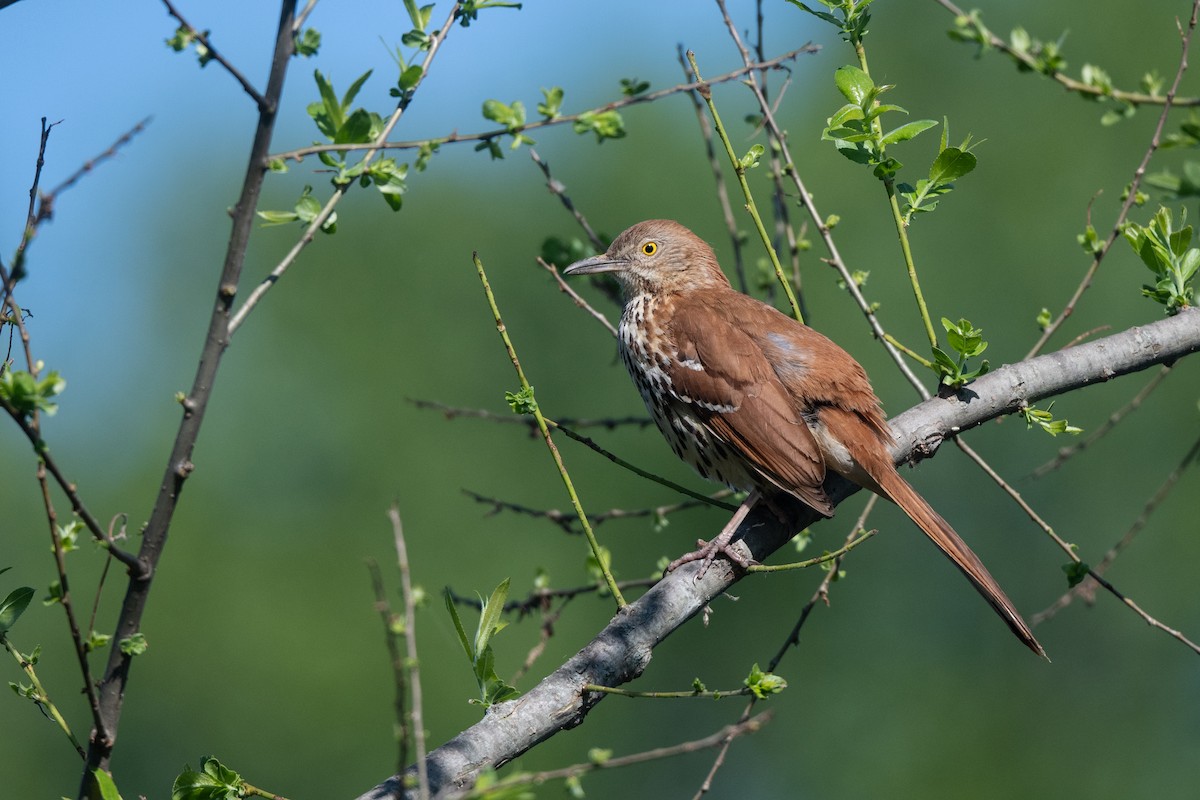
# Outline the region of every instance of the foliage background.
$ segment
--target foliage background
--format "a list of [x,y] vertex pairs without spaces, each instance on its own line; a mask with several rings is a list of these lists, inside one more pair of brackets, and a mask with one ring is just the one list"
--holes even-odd
[[[565,301],[533,260],[546,236],[579,236],[524,151],[497,163],[463,145],[443,147],[395,215],[365,192],[341,206],[339,232],[310,248],[236,338],[220,378],[144,627],[151,649],[136,662],[113,768],[125,796],[164,797],[181,765],[213,752],[256,784],[295,798],[354,796],[393,770],[391,679],[363,559],[394,560],[384,508],[399,500],[418,584],[485,592],[510,575],[517,595],[543,566],[557,586],[582,583],[585,545],[541,521],[486,513],[461,488],[544,508],[567,506],[541,445],[515,427],[444,419],[407,403],[411,397],[506,412],[502,392],[515,386],[469,261],[479,250],[542,406],[552,416],[622,416],[642,411],[606,333]],[[156,116],[146,133],[64,196],[35,244],[19,301],[31,311],[35,353],[70,384],[46,437],[101,519],[127,511],[135,527],[148,513],[179,412],[171,396],[191,381],[251,130],[253,109],[228,76],[162,45],[175,27],[159,6],[26,0],[0,12],[0,75],[9,118],[0,133],[0,212],[10,249],[21,231],[41,115],[55,122],[43,185],[51,187],[147,113]],[[860,550],[780,671],[791,682],[768,729],[736,745],[711,797],[1186,796],[1200,776],[1195,656],[1103,596],[1093,609],[1075,605],[1037,631],[1055,663],[1031,659],[897,511],[883,508],[873,520],[885,533]],[[993,365],[1018,360],[1034,340],[1040,307],[1060,308],[1087,264],[1074,239],[1091,213],[1105,231],[1158,117],[1150,108],[1116,127],[1099,127],[1100,108],[945,37],[953,18],[933,3],[878,2],[868,43],[873,74],[915,118],[950,116],[952,140],[975,133],[981,165],[912,235],[933,313],[968,317],[987,332]],[[707,77],[739,66],[714,5],[628,2],[527,4],[521,12],[492,11],[449,37],[397,136],[410,139],[493,128],[478,113],[485,98],[537,104],[540,86],[563,85],[569,112],[617,98],[619,77],[640,77],[657,89],[681,82],[675,43],[694,49]],[[629,137],[597,146],[561,127],[535,136],[538,150],[594,224],[611,235],[647,216],[677,217],[729,255],[691,103],[682,96],[625,111]],[[820,209],[843,217],[835,234],[851,267],[872,270],[867,291],[902,340],[920,340],[892,230],[876,183],[817,140],[825,117],[840,104],[831,73],[853,55],[812,19],[782,2],[766,2],[768,57],[813,39],[825,49],[796,63],[781,117]],[[1143,410],[1054,477],[1017,487],[1092,562],[1119,538],[1195,436],[1199,378],[1185,362]],[[696,621],[663,645],[637,688],[737,686],[752,662],[770,658],[820,576],[811,572],[745,581],[705,627]],[[1065,589],[1059,553],[952,446],[910,477],[964,534],[1024,611],[1043,609]],[[1001,35],[1018,23],[1045,40],[1066,29],[1069,70],[1097,62],[1128,88],[1149,68],[1171,76],[1179,55],[1173,17],[1188,5],[1071,1],[985,4],[984,20]],[[274,151],[310,143],[314,66],[343,86],[369,67],[377,70],[358,101],[382,112],[393,77],[385,46],[406,29],[399,3],[322,4],[310,21],[325,37],[317,59],[293,63]],[[1109,576],[1151,613],[1195,636],[1195,472],[1191,472]],[[625,753],[696,737],[735,718],[741,703],[634,704],[614,698],[519,763],[530,770],[582,760],[590,745]],[[4,579],[44,588],[54,576],[26,443],[10,424],[0,427],[0,565],[14,566]],[[49,797],[75,792],[77,764],[59,733],[13,695],[0,702],[0,784],[8,797]],[[469,673],[439,602],[418,617],[430,743],[440,743],[479,717]],[[893,414],[913,402],[814,250],[805,275],[811,321],[861,359]],[[209,1],[182,9],[255,82],[266,70],[275,5]],[[1120,244],[1059,343],[1102,324],[1118,330],[1162,313],[1137,295],[1145,270]],[[657,534],[642,520],[602,525],[620,577],[637,577],[723,522],[718,512],[688,512]],[[24,650],[43,644],[42,679],[82,734],[87,720],[59,609],[31,607],[12,636]],[[565,455],[589,511],[672,502],[671,496],[564,442]],[[689,796],[712,760],[708,753],[586,779],[593,796]],[[975,432],[970,439],[1011,480],[1028,474],[1061,444],[1010,419]],[[609,604],[587,598],[574,603],[523,688],[579,648],[609,616]],[[1090,431],[1145,382],[1136,377],[1060,399],[1055,411]],[[700,487],[655,434],[620,430],[602,440],[639,463]],[[266,206],[288,207],[303,183],[328,186],[313,158],[268,183]],[[265,274],[298,234],[278,227],[255,234],[247,278]],[[496,639],[501,675],[516,668],[538,633],[530,620]],[[745,143],[752,97],[733,84],[715,92],[725,118]],[[841,540],[862,498],[817,530],[818,548]],[[100,558],[72,556],[77,596],[95,581]],[[936,140],[929,134],[897,152],[910,166],[929,162]],[[753,4],[730,6],[741,28],[753,23]],[[100,613],[112,615],[120,596],[110,590]],[[1200,95],[1195,73],[1182,94]],[[754,180],[765,202],[765,169]]]

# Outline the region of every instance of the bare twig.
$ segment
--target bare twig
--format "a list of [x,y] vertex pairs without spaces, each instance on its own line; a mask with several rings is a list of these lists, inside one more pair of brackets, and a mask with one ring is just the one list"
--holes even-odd
[[318,0],[307,0],[305,6],[297,15],[293,24],[293,35],[298,34],[301,30],[308,17],[315,8]]
[[[503,424],[515,424],[527,427],[535,434],[537,429],[536,422],[528,417],[510,413],[500,414],[484,409],[474,409],[451,406],[434,401],[406,398],[415,408],[439,411],[449,420],[460,418],[475,418]],[[554,424],[575,428],[599,427],[610,430],[626,426],[647,427],[654,422],[648,417],[640,417],[590,418],[561,418]]]
[[380,567],[374,559],[368,559],[366,563],[371,579],[375,600],[375,608],[383,622],[385,642],[387,648],[393,675],[394,693],[394,706],[396,722],[396,735],[398,747],[397,769],[402,771],[408,763],[408,744],[410,736],[409,719],[407,709],[407,692],[403,657],[399,648],[398,624],[402,618],[393,611],[388,600]]
[[[695,91],[687,93],[696,113],[710,168],[714,176],[716,196],[731,243],[734,260],[734,268],[740,290],[745,293],[748,288],[742,251],[743,237],[739,231],[732,209],[724,179],[723,170],[714,145],[712,128],[699,95]],[[698,80],[686,60],[683,45],[677,45],[677,56],[686,78],[690,80]]]
[[146,117],[134,125],[115,140],[106,150],[90,159],[82,165],[72,174],[39,198],[39,207],[38,216],[39,220],[48,218],[52,215],[54,201],[62,193],[76,184],[80,179],[89,174],[102,163],[115,157],[120,149],[130,143],[134,137],[143,132],[152,120],[152,117]]
[[[1196,27],[1200,8],[1200,0],[1193,3],[1191,15],[1186,28],[1180,30],[1181,50],[1177,71],[1171,86],[1162,102],[1163,106],[1149,145],[1134,173],[1127,189],[1125,198],[1111,230],[1101,249],[1097,252],[1076,289],[1058,316],[1045,328],[1037,341],[1024,358],[1030,358],[1040,353],[1047,342],[1073,312],[1083,294],[1090,286],[1101,263],[1113,244],[1122,234],[1122,230],[1136,198],[1150,160],[1161,144],[1163,131],[1181,81],[1188,66],[1188,55],[1191,39]],[[937,0],[946,6],[945,0]]]
[[[1197,440],[1144,506],[1142,511],[1126,533],[1103,557],[1100,562],[1090,569],[1097,574],[1104,574],[1123,550],[1128,547],[1147,524],[1150,517],[1176,486],[1184,471],[1200,454],[1200,440]],[[1097,583],[1090,576],[1061,596],[1054,603],[1031,618],[1031,624],[1036,625],[1055,616],[1057,612],[1070,605],[1074,598],[1079,597],[1089,604],[1094,602]]]
[[1038,467],[1032,474],[1037,479],[1057,469],[1069,459],[1106,435],[1129,414],[1137,410],[1144,401],[1158,386],[1172,369],[1172,365],[1164,365],[1159,371],[1138,393],[1129,403],[1111,414],[1107,420],[1086,437],[1071,445],[1060,449],[1054,459]]
[[269,99],[260,93],[239,70],[230,63],[212,44],[205,33],[198,30],[187,21],[169,0],[162,0],[169,14],[179,22],[181,27],[185,28],[190,36],[206,48],[208,54],[228,72],[241,86],[246,93],[253,99],[261,113],[274,112],[274,104],[278,98]]
[[[1082,559],[1076,554],[1074,546],[1062,539],[1045,520],[1038,515],[1011,485],[1006,482],[972,449],[959,437],[955,441],[959,448],[993,479],[1025,512],[1073,562],[1085,566],[1088,575],[1138,615],[1149,625],[1165,632],[1200,656],[1200,646],[1193,642],[1179,631],[1162,623],[1143,610],[1138,604],[1118,590],[1094,569],[1082,563]],[[1032,625],[1037,625],[1043,615],[1037,615],[1030,620]]]
[[[581,532],[577,525],[578,521],[573,513],[567,513],[557,509],[539,509],[479,494],[470,490],[465,489],[462,491],[478,503],[491,506],[491,513],[509,511],[531,517],[549,520],[570,534],[577,535]],[[589,518],[596,528],[607,520],[651,517],[662,518],[679,511],[709,505],[697,500],[691,500],[673,504],[640,509],[626,509],[614,508],[603,512],[590,514]],[[733,492],[726,489],[713,494],[712,499],[728,496]]]
[[484,790],[475,790],[466,794],[465,798],[476,798],[507,789],[528,785],[538,785],[548,781],[576,777],[601,769],[612,769],[682,755],[716,747],[741,736],[759,731],[771,719],[771,712],[766,712],[751,719],[728,726],[705,738],[625,756],[600,761],[586,762],[558,769],[525,775],[518,775],[497,782]]
[[608,245],[596,233],[582,213],[577,208],[566,193],[564,185],[553,177],[548,164],[538,155],[535,149],[530,148],[530,156],[534,163],[539,167],[546,179],[548,189],[559,198],[564,207],[570,212],[584,231],[592,245],[599,251],[603,251]]
[[[712,118],[714,130],[724,146],[725,150],[743,193],[745,201],[744,205],[752,220],[774,269],[778,284],[783,290],[796,320],[803,323],[804,317],[789,280],[783,269],[772,241],[759,212],[746,176],[747,166],[734,150],[712,97],[711,88],[707,82],[702,81],[696,92],[705,100]],[[697,62],[694,53],[690,50],[685,53],[693,75],[700,79]],[[750,60],[747,53],[746,60]]]
[[[640,476],[707,504],[733,511],[737,506],[729,505],[703,493],[695,491],[642,469],[600,446],[591,439],[552,419],[544,418],[547,426],[560,430],[567,436],[591,449],[616,464]],[[411,401],[419,407],[436,408],[446,414],[449,419],[455,416],[471,416],[501,422],[514,420],[506,415],[496,415],[490,412],[479,410],[454,409],[426,401]],[[639,424],[649,424],[649,419],[644,422],[639,418],[604,421],[587,422],[611,428],[618,424],[634,423]],[[525,424],[530,425],[528,421],[517,419]]]
[[[549,603],[556,599],[569,600],[581,595],[598,592],[602,587],[598,582],[584,585],[562,589],[544,588],[532,590],[525,598],[517,600],[507,600],[502,611],[507,614],[515,613],[522,618],[538,610],[545,609]],[[465,596],[448,589],[449,596],[456,605],[480,610],[483,604],[478,596]],[[619,581],[618,586],[623,590],[633,588],[645,588],[658,583],[659,578],[643,578]]]
[[422,698],[415,629],[415,602],[410,569],[398,506],[394,504],[389,508],[388,516],[392,524],[404,605],[405,638],[407,661],[405,665],[411,697],[411,728],[416,751],[419,799],[426,800],[429,796],[429,777],[426,770],[426,743],[424,731]]
[[575,305],[582,309],[598,321],[615,338],[618,334],[617,330],[603,313],[599,312],[585,300],[563,279],[556,266],[549,264],[539,257],[536,262],[552,275],[560,290],[571,298]]

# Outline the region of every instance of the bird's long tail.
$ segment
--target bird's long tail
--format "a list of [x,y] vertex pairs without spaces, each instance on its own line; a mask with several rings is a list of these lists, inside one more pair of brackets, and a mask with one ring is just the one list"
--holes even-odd
[[961,571],[1021,641],[1040,657],[1047,658],[1046,653],[1012,603],[978,558],[947,522],[892,468],[879,470],[873,476],[883,490],[884,496],[896,503]]

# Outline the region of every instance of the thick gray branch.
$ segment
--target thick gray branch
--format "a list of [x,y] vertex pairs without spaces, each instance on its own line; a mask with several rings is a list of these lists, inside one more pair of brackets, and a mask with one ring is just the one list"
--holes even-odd
[[[457,796],[470,786],[481,768],[508,762],[559,731],[579,725],[602,695],[582,692],[585,684],[616,686],[639,676],[649,662],[654,647],[740,578],[725,560],[716,561],[702,580],[694,580],[699,564],[694,562],[669,575],[612,620],[587,646],[523,696],[490,709],[482,720],[430,753],[427,761],[432,795],[442,798]],[[999,369],[975,381],[957,397],[931,399],[895,417],[890,423],[898,439],[895,456],[898,463],[931,453],[946,438],[1039,400],[1174,360],[1200,350],[1200,311],[1192,310],[1161,321]],[[785,526],[769,511],[753,512],[741,529],[742,541],[754,558],[761,561],[790,539],[792,532],[819,519],[816,514],[798,504],[793,525]],[[399,775],[363,794],[358,800],[377,800],[401,796]],[[838,478],[826,484],[836,503],[857,489]]]

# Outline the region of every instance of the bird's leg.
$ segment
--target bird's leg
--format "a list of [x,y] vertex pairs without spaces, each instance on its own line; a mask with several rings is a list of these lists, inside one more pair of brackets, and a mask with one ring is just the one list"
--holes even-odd
[[732,548],[730,544],[738,528],[748,514],[761,498],[760,492],[755,488],[749,494],[720,533],[712,541],[697,540],[697,550],[684,554],[669,564],[666,571],[671,572],[691,561],[702,560],[703,564],[697,576],[697,580],[704,576],[711,564],[718,554],[723,554],[730,560],[744,569],[752,565],[753,561]]

